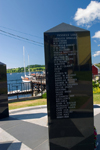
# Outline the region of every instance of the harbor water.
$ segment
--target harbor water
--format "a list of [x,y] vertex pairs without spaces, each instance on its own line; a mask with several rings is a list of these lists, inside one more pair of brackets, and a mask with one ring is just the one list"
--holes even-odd
[[[31,83],[30,82],[26,82],[24,83],[21,78],[21,76],[24,76],[24,73],[7,73],[7,84],[8,92],[15,91],[19,91],[31,89]],[[29,94],[21,94],[23,95],[18,95],[19,98],[24,97],[29,97],[33,95]],[[8,99],[15,99],[18,97],[16,96],[8,96]],[[30,72],[26,72],[26,75],[30,74],[28,73]],[[33,73],[35,73],[34,71]]]

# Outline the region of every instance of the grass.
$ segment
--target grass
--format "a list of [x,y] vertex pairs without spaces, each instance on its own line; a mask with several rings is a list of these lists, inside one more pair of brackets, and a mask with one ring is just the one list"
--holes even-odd
[[47,104],[47,100],[45,99],[38,99],[36,100],[30,100],[19,102],[15,102],[9,103],[9,110],[20,108],[32,106],[42,105],[46,105]]
[[[9,103],[9,110],[20,108],[34,106],[43,105],[47,105],[47,99],[45,98],[42,99],[33,100],[29,100],[20,102],[15,102]],[[100,104],[100,94],[99,93],[97,94],[93,94],[93,103],[96,104]],[[45,95],[43,96],[45,97]]]
[[96,104],[100,104],[100,94],[98,93],[94,94],[93,95],[93,103]]

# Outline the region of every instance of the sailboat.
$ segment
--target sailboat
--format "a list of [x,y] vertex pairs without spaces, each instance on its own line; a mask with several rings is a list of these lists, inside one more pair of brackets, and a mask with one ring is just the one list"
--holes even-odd
[[[24,76],[25,77],[21,76],[22,81],[25,82],[31,82],[33,80],[33,76],[31,76],[30,71],[30,66],[29,69],[29,75],[26,75],[25,62],[25,50],[23,45],[23,52],[24,64]],[[28,56],[28,62],[29,64],[29,54]],[[29,66],[30,65],[28,65],[28,66]]]

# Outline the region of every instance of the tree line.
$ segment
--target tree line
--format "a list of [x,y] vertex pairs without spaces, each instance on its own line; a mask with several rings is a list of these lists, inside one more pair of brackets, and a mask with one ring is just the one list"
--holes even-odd
[[[44,71],[45,69],[45,65],[41,65],[35,64],[36,65],[32,65],[25,67],[26,72],[28,72],[29,71],[29,67],[30,68],[30,72],[35,72]],[[15,68],[7,69],[7,73],[17,73],[24,72],[24,67],[17,67],[19,68]]]
[[94,64],[99,68],[100,68],[100,63],[96,63],[98,64]]

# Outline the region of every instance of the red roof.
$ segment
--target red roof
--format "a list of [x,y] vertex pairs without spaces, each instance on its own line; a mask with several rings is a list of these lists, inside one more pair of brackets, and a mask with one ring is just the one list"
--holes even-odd
[[92,74],[94,75],[98,75],[98,67],[94,65],[92,65]]

